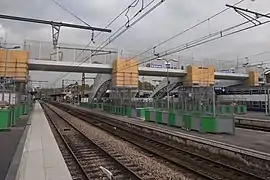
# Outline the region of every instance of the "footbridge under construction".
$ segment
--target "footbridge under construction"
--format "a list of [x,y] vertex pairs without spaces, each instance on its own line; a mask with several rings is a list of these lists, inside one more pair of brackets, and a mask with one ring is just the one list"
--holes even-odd
[[[100,100],[106,92],[108,90],[115,84],[112,80],[115,73],[113,64],[105,64],[87,63],[89,62],[82,63],[72,62],[58,61],[42,60],[28,59],[28,65],[29,71],[47,71],[60,72],[83,73],[97,73],[94,83],[91,90],[89,94],[89,101],[91,102]],[[190,72],[187,68],[183,69],[178,69],[170,68],[172,69],[162,68],[144,67],[136,65],[137,70],[136,74],[139,76],[146,76],[165,77],[162,82],[158,85],[151,95],[151,98],[163,98],[166,94],[168,90],[171,91],[183,84],[188,78],[191,84],[194,79],[198,78],[198,74],[200,77],[200,66],[190,66]],[[224,86],[229,85],[228,81],[232,82],[231,85],[240,84],[246,84],[253,85],[257,83],[257,81],[254,81],[254,76],[258,76],[253,70],[248,73],[237,73],[217,72],[213,69],[213,83],[220,81],[227,81]],[[125,72],[121,73],[130,73],[129,71]],[[166,78],[168,75],[168,79]]]

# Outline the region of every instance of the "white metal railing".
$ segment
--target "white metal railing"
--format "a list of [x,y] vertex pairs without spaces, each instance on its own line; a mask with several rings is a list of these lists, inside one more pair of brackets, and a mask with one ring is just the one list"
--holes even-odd
[[[27,40],[23,43],[16,44],[12,43],[5,43],[0,39],[0,46],[10,46],[19,45],[21,50],[29,50],[29,59],[42,60],[62,61],[71,62],[79,62],[84,61],[87,63],[92,63],[96,62],[104,64],[112,64],[113,60],[117,59],[118,57],[125,58],[131,58],[140,53],[140,51],[132,51],[130,50],[120,51],[114,48],[107,48],[103,50],[107,51],[111,51],[119,53],[104,54],[100,56],[95,56],[91,57],[91,52],[89,49],[94,49],[98,48],[94,45],[90,47],[85,48],[85,45],[69,44],[63,43],[59,43],[58,48],[54,49],[52,42],[39,41],[33,40]],[[229,70],[233,68],[236,73],[244,73],[248,72],[248,68],[243,68],[242,65],[245,60],[237,62],[238,61],[231,61],[212,59],[202,58],[198,58],[190,56],[169,56],[168,59],[174,59],[178,62],[171,62],[171,69],[186,69],[186,66],[191,65],[199,65],[204,66],[213,65],[216,72],[221,72],[225,70]],[[140,67],[150,67],[166,69],[165,62],[161,62],[157,60],[147,61],[149,59],[154,57],[153,52],[148,52],[147,54],[143,54],[134,58],[138,60]],[[145,61],[145,63],[141,63]]]

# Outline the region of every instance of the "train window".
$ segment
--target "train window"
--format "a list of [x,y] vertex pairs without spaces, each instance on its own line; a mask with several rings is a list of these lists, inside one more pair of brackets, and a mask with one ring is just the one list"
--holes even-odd
[[265,94],[265,89],[261,89],[259,93],[261,94]]
[[245,94],[250,94],[250,91],[248,90],[243,90],[242,93]]
[[242,90],[240,89],[235,89],[234,92],[235,90],[235,94],[242,94]]
[[252,101],[252,104],[259,104],[259,101]]
[[227,91],[227,94],[229,94],[233,95],[234,93],[234,92],[230,90],[231,91]]
[[252,89],[251,94],[259,94],[259,90],[253,90]]
[[265,102],[263,101],[259,102],[261,103],[261,108],[264,109],[265,109]]
[[260,104],[253,104],[252,108],[259,108],[260,106]]

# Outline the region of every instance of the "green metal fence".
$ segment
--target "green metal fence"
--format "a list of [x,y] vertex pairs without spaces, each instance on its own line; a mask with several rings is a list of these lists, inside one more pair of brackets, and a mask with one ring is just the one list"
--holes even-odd
[[93,104],[81,103],[82,107],[92,108],[96,108],[101,109],[109,113],[130,117],[138,118],[143,119],[148,122],[152,122],[160,124],[165,124],[171,126],[179,127],[186,130],[194,130],[203,133],[224,133],[233,134],[235,129],[234,120],[233,114],[246,113],[246,106],[243,105],[239,106],[221,106],[216,110],[222,114],[218,116],[214,116],[210,113],[214,109],[210,107],[204,107],[200,110],[202,110],[209,113],[201,113],[201,111],[182,111],[178,109],[171,109],[168,111],[164,111],[161,109],[155,109],[151,107],[134,108],[130,107],[122,106],[116,106],[109,104]]
[[16,124],[21,116],[29,114],[30,108],[30,104],[26,103],[23,103],[15,106],[11,106],[1,109],[0,110],[0,130],[5,130],[15,125],[17,125]]

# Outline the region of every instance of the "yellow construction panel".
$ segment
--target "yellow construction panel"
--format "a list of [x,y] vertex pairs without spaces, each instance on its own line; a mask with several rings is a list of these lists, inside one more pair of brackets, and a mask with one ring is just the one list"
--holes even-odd
[[27,69],[28,68],[28,64],[24,64],[12,63],[5,63],[7,64],[3,63],[0,63],[0,68],[5,68],[6,65],[7,69],[10,68],[22,68]]
[[250,71],[249,73],[249,77],[245,82],[246,85],[251,86],[258,86],[259,84],[259,82],[258,77],[259,79],[258,72],[256,71]]
[[124,77],[113,77],[113,80],[118,81],[124,81]]
[[128,60],[122,59],[118,59],[113,62],[113,66],[112,81],[113,86],[120,87],[138,87],[138,72],[137,61],[135,60]]
[[183,84],[190,86],[194,85],[209,86],[214,84],[214,67],[212,66],[204,67],[193,65],[191,65],[187,67],[187,74],[185,78],[185,83]]
[[113,76],[118,77],[138,77],[138,73],[123,72],[116,72],[118,73],[113,73]]
[[113,73],[120,72],[127,72],[138,73],[138,64],[137,60],[130,60],[122,59],[118,59],[113,62]]
[[[28,53],[27,51],[13,50],[7,50],[9,51],[4,50],[0,50],[0,62],[16,62],[27,63],[28,61]],[[6,53],[7,51],[7,55],[6,57]]]
[[117,72],[119,73],[113,73],[112,75],[116,77],[138,77],[138,73],[123,72],[121,72],[123,73]]
[[27,71],[27,69],[23,68],[10,68],[4,69],[6,68],[0,68],[0,72],[21,72],[26,73]]
[[27,51],[13,50],[0,50],[0,76],[3,77],[3,76],[15,78],[13,79],[22,81],[21,80],[25,81],[27,76],[28,70],[28,53]]
[[115,68],[113,71],[113,73],[119,73],[117,72],[121,73],[125,72],[130,73],[138,73],[138,69],[133,69],[125,67],[121,67],[123,68]]
[[123,86],[127,87],[131,86],[134,87],[138,87],[138,81],[132,81],[124,80],[126,81],[120,80],[113,80],[112,82],[113,86]]
[[130,84],[138,84],[138,79],[134,79],[130,80],[126,79],[125,80],[121,79],[114,79],[113,78],[112,83],[117,83]]

